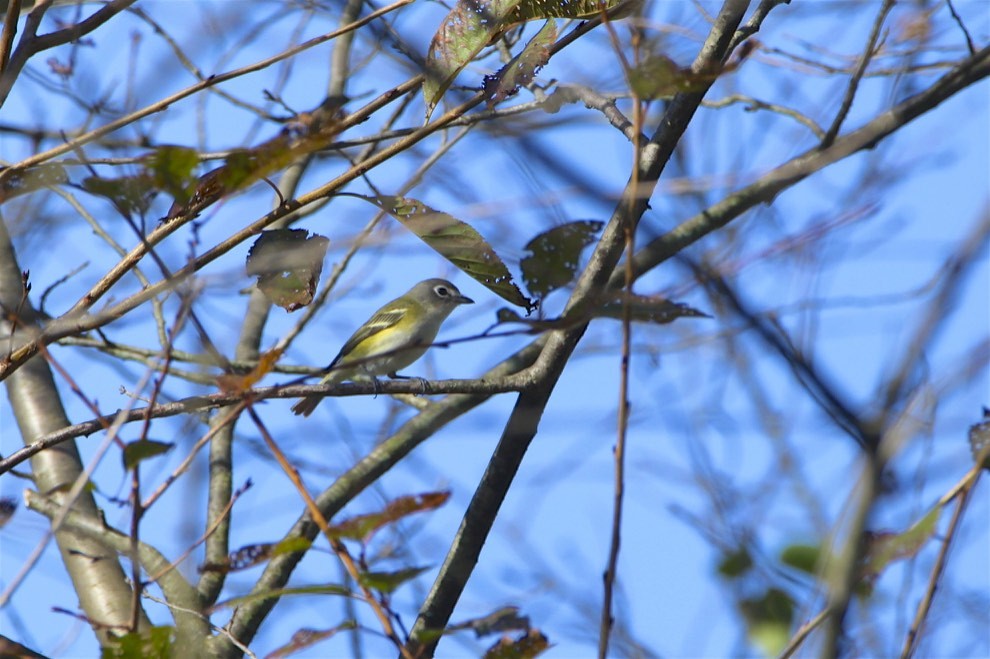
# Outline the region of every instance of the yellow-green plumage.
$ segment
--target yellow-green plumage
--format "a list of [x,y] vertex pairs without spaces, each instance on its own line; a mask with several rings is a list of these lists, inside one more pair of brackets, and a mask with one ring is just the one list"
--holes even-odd
[[[420,358],[433,342],[442,323],[457,306],[474,302],[461,294],[454,285],[444,279],[429,279],[419,283],[404,295],[384,305],[349,338],[329,366],[327,375],[321,380],[321,384],[333,384],[350,379],[373,379],[380,374],[395,377],[398,370],[405,368]],[[311,395],[303,398],[292,407],[293,414],[309,416],[322,399],[322,395]]]

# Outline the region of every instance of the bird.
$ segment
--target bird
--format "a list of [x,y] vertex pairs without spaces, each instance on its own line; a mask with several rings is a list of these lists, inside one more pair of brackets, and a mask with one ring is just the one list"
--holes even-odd
[[[330,363],[320,384],[332,384],[351,379],[371,379],[377,383],[377,375],[387,375],[391,378],[401,378],[396,372],[411,365],[423,355],[434,341],[441,325],[456,307],[465,304],[473,304],[474,300],[463,295],[454,284],[444,279],[432,278],[418,283],[403,295],[385,304],[354,332]],[[291,409],[295,415],[310,416],[324,396],[314,393],[299,400]]]

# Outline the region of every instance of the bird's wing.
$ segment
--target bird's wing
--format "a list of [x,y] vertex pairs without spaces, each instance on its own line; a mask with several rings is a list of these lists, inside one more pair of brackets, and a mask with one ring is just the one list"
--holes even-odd
[[385,307],[376,312],[370,319],[351,336],[331,363],[331,367],[337,364],[343,356],[352,352],[361,342],[378,333],[399,323],[406,314],[406,310],[402,308],[393,308]]

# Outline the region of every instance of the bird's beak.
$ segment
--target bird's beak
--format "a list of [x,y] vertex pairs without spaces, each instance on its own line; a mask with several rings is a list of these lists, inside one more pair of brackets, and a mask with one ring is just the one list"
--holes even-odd
[[458,295],[454,300],[459,304],[473,304],[474,300],[463,295]]

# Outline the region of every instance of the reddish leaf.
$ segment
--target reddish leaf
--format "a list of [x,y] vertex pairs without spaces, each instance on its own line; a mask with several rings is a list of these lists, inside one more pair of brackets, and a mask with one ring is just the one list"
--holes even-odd
[[550,647],[547,637],[535,629],[531,629],[522,637],[516,640],[506,636],[486,651],[483,659],[531,659],[540,655]]
[[257,365],[249,372],[243,375],[231,374],[224,374],[217,377],[217,384],[224,393],[241,393],[247,391],[272,370],[283,352],[278,347],[263,353],[260,357]]
[[327,630],[317,630],[306,628],[301,629],[292,634],[291,642],[278,648],[266,655],[265,659],[280,659],[334,636],[339,632],[357,629],[357,624],[353,621],[348,621]]
[[356,516],[338,524],[331,526],[330,532],[337,537],[344,537],[367,542],[374,532],[386,525],[413,514],[438,508],[446,503],[450,496],[450,491],[442,491],[401,497],[392,501],[380,512]]

